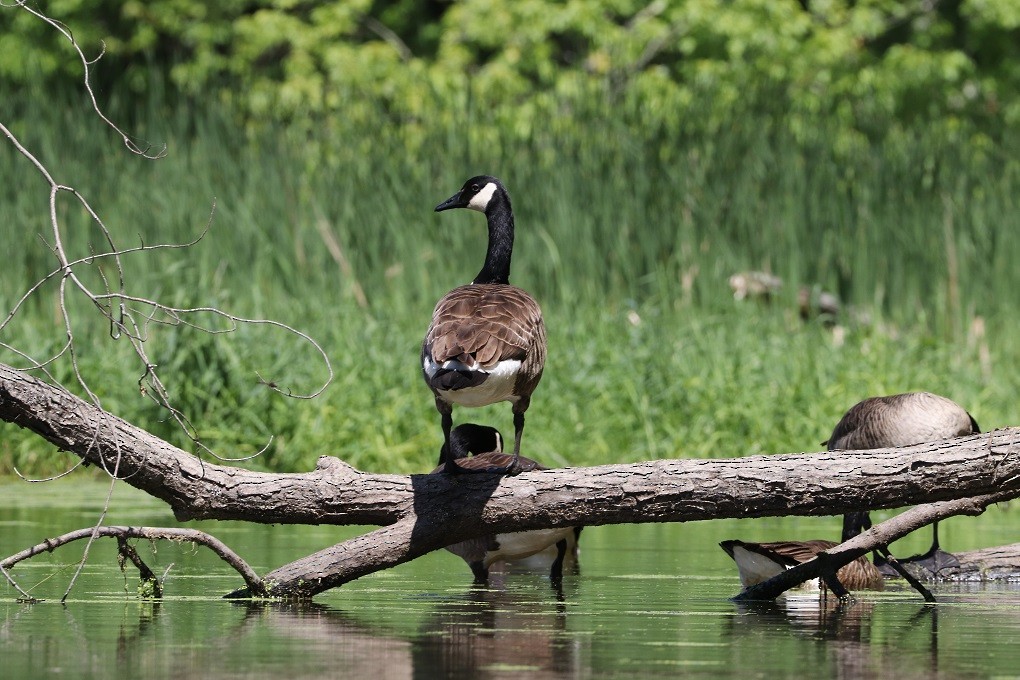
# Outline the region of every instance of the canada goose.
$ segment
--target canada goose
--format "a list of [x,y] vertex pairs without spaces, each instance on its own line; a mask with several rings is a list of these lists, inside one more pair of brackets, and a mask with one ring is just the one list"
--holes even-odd
[[[828,441],[822,443],[831,451],[902,447],[980,433],[978,423],[964,408],[947,398],[927,392],[914,392],[866,399],[853,406],[838,423]],[[925,554],[906,560],[923,564],[935,574],[942,565],[956,563],[955,558],[940,549],[937,522],[933,526],[933,539],[931,547]],[[871,526],[869,512],[855,512],[844,515],[843,541],[847,540]]]
[[760,271],[745,271],[731,275],[727,281],[733,293],[734,300],[753,299],[759,299],[765,302],[769,302],[773,294],[778,292],[782,289],[783,283],[782,279],[769,273]]
[[[466,208],[485,213],[488,225],[488,247],[483,267],[471,283],[451,290],[436,305],[422,348],[423,376],[434,395],[436,408],[440,412],[445,444],[449,448],[453,405],[478,407],[505,401],[511,401],[515,432],[513,453],[503,472],[513,475],[521,471],[518,464],[525,413],[530,404],[531,395],[541,378],[546,356],[546,335],[540,307],[528,293],[508,284],[514,236],[514,221],[509,194],[497,178],[482,175],[468,179],[459,192],[434,208],[437,212],[455,208]],[[445,471],[455,472],[461,469],[447,461]]]
[[[573,527],[553,528],[489,535],[467,540],[448,546],[447,550],[459,556],[467,562],[478,584],[488,581],[488,569],[494,563],[502,561],[509,562],[524,559],[542,551],[551,546],[556,546],[557,555],[551,566],[550,579],[557,580],[561,578],[563,562],[571,540],[576,547],[577,533]],[[440,464],[431,474],[445,472],[450,464],[457,465],[469,470],[504,469],[511,456],[502,452],[502,436],[495,428],[467,423],[452,429],[450,439],[451,447],[443,446],[440,452]],[[519,457],[519,463],[522,471],[548,469],[525,457]]]
[[802,286],[798,291],[798,307],[800,318],[806,322],[816,317],[822,320],[825,325],[830,326],[834,325],[836,320],[840,313],[841,307],[839,299],[833,294],[823,290]]
[[[736,562],[742,586],[746,588],[765,581],[783,571],[815,558],[821,552],[839,545],[833,541],[818,540],[760,543],[750,543],[737,540],[728,540],[720,543],[720,547]],[[837,570],[837,577],[842,585],[849,590],[882,590],[884,586],[883,576],[876,566],[862,556]],[[817,588],[819,584],[815,581],[806,585]]]

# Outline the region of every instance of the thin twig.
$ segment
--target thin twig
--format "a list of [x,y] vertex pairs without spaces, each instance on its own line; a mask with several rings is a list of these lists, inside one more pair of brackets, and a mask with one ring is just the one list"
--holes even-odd
[[[42,162],[1,122],[0,132],[36,170],[49,186],[49,211],[50,233],[47,247],[57,260],[57,267],[33,284],[15,303],[0,324],[0,333],[12,322],[29,298],[39,294],[48,281],[59,279],[55,295],[63,327],[64,341],[56,353],[41,359],[1,341],[0,347],[26,359],[32,370],[41,370],[55,385],[61,385],[46,368],[60,360],[69,361],[76,384],[94,405],[101,407],[101,400],[83,373],[75,338],[75,322],[70,312],[70,299],[81,295],[108,322],[112,340],[126,338],[143,369],[139,382],[142,393],[163,408],[198,449],[221,461],[232,462],[259,456],[272,442],[272,436],[256,453],[238,458],[221,457],[201,441],[198,430],[181,410],[176,408],[155,362],[150,359],[146,346],[150,324],[191,327],[214,334],[235,332],[241,325],[255,326],[263,325],[282,330],[312,347],[325,367],[325,379],[311,391],[297,392],[274,379],[258,381],[283,395],[305,400],[316,397],[332,382],[334,375],[328,356],[319,344],[308,335],[286,324],[272,320],[244,318],[213,307],[179,307],[129,293],[122,258],[131,253],[145,253],[162,248],[185,248],[197,243],[209,232],[215,212],[215,203],[201,235],[189,243],[146,245],[122,248],[117,245],[111,230],[85,196],[72,186],[60,183]],[[83,257],[72,257],[67,253],[58,204],[62,194],[70,193],[103,235],[103,250],[91,250]],[[23,9],[54,28],[70,42],[84,68],[84,85],[96,114],[119,135],[132,152],[153,160],[165,156],[165,147],[154,155],[138,145],[102,111],[91,86],[91,68],[102,56],[87,58],[69,28],[18,1],[5,7]],[[78,273],[84,267],[97,267],[100,285],[95,291]],[[215,327],[194,320],[206,314],[226,322],[224,327]],[[110,262],[110,274],[101,266],[104,261]]]
[[55,537],[19,552],[0,561],[0,571],[14,587],[26,597],[31,597],[17,585],[8,572],[12,567],[21,562],[43,553],[50,552],[64,545],[78,540],[108,537],[127,539],[186,541],[205,546],[238,572],[245,581],[247,591],[256,596],[266,596],[268,591],[264,582],[244,560],[220,540],[204,532],[193,529],[165,527],[106,526],[84,528]]
[[155,154],[147,153],[150,145],[146,144],[144,148],[140,147],[105,114],[100,106],[93,90],[91,79],[91,67],[105,55],[105,44],[102,44],[100,53],[94,59],[88,59],[74,37],[71,31],[62,23],[45,15],[29,6],[24,2],[18,2],[12,5],[7,5],[8,8],[19,8],[26,11],[51,26],[66,38],[76,53],[84,69],[83,78],[83,84],[95,112],[103,122],[120,136],[127,149],[137,155],[153,160],[165,157],[167,150],[166,144]]
[[8,572],[7,568],[0,566],[0,571],[11,586],[15,588],[21,595],[22,599],[29,601],[36,601],[36,599],[24,590],[19,585]]
[[121,458],[119,452],[115,462],[114,470],[110,476],[110,483],[108,492],[98,520],[87,542],[81,558],[64,594],[61,598],[61,603],[65,602],[71,591],[78,577],[86,564],[91,547],[97,538],[103,522],[108,513],[114,489],[118,480],[118,471]]

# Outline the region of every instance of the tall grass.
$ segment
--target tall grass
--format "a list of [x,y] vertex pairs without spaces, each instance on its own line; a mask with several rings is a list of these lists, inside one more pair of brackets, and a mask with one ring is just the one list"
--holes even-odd
[[[151,351],[179,404],[217,453],[233,457],[272,444],[252,465],[307,470],[318,455],[332,454],[371,471],[429,470],[440,442],[439,420],[419,373],[418,346],[436,298],[475,275],[485,250],[484,221],[471,213],[433,215],[431,208],[478,171],[498,174],[509,184],[518,220],[513,280],[533,292],[543,305],[550,337],[549,364],[528,416],[525,452],[554,464],[593,464],[658,457],[700,457],[816,449],[844,410],[863,396],[915,389],[939,391],[965,403],[985,427],[1020,423],[1012,367],[1020,363],[1014,308],[1020,277],[1020,170],[1015,139],[996,149],[923,132],[880,146],[833,151],[824,126],[796,139],[768,121],[738,120],[723,134],[691,137],[680,130],[649,134],[606,111],[592,110],[525,136],[490,128],[475,113],[410,144],[393,125],[364,130],[334,119],[317,131],[278,127],[243,129],[213,112],[143,109],[134,124],[148,140],[169,145],[168,158],[150,163],[124,153],[117,140],[80,108],[7,101],[0,110],[21,138],[58,177],[87,195],[122,244],[189,241],[204,228],[215,200],[211,231],[193,248],[134,255],[126,261],[134,292],[184,305],[218,305],[242,316],[267,316],[301,328],[321,342],[333,361],[337,380],[321,398],[308,402],[283,399],[261,386],[253,373],[301,390],[323,376],[313,353],[281,332],[251,327],[229,336],[210,336],[182,326],[155,331]],[[10,146],[0,156],[0,237],[9,248],[0,296],[4,309],[55,263],[39,236],[47,233],[48,188]],[[187,439],[137,391],[141,367],[84,305],[74,310],[81,361],[107,409],[186,447]],[[62,343],[51,287],[33,301],[0,340],[41,355]],[[838,292],[845,304],[842,341],[818,322],[797,319],[794,300],[801,284]],[[38,440],[4,425],[0,463],[44,472],[63,461]],[[726,284],[729,273],[767,268],[787,283],[772,305],[733,301]],[[69,202],[60,204],[68,250],[83,256],[99,234]],[[455,421],[480,420],[510,429],[509,407],[455,412]]]

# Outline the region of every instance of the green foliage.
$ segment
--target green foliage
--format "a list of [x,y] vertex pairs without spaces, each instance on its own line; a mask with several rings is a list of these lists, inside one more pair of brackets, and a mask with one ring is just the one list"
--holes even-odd
[[[919,120],[945,126],[964,118],[990,126],[1020,123],[1020,20],[1013,0],[970,0],[941,3],[904,3],[893,0],[798,2],[791,0],[688,0],[681,2],[618,0],[547,0],[373,3],[369,0],[317,3],[294,0],[236,0],[211,4],[188,0],[120,1],[100,4],[68,0],[53,9],[91,55],[105,41],[107,56],[96,73],[101,83],[148,90],[155,73],[184,93],[207,102],[211,96],[257,119],[280,119],[339,116],[366,123],[383,108],[384,119],[415,127],[425,120],[446,122],[459,111],[510,113],[495,122],[525,139],[553,117],[571,117],[600,97],[638,116],[648,131],[679,126],[719,132],[748,111],[782,113],[786,130],[811,128],[821,115],[837,121],[837,144],[858,133],[883,138],[891,128]],[[69,77],[80,72],[63,40],[36,18],[15,7],[0,12],[0,72],[9,83],[27,85],[43,77]]]

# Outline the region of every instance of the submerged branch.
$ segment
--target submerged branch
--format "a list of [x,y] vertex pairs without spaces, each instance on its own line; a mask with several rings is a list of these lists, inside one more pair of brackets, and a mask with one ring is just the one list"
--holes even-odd
[[[62,546],[78,540],[107,537],[117,538],[120,546],[127,539],[186,541],[205,546],[238,572],[244,580],[250,596],[264,596],[268,594],[268,589],[265,583],[243,559],[219,539],[199,530],[183,528],[119,526],[102,526],[85,528],[63,534],[21,551],[0,561],[0,569],[10,582],[17,587],[9,572],[16,564],[46,552],[50,552]],[[134,564],[139,565],[130,554],[125,554],[122,549],[121,554],[129,558]],[[25,591],[18,587],[19,592],[26,597],[30,597]],[[139,566],[143,579],[147,578],[144,570]],[[149,577],[154,579],[152,572],[148,571]]]
[[[275,569],[266,575],[265,582],[271,584],[272,596],[303,598],[340,586],[368,574],[405,563],[448,544],[441,529],[432,531],[424,536],[417,534],[414,520],[403,520],[348,540]],[[248,598],[254,596],[249,587],[229,593],[226,598]]]
[[163,590],[162,585],[159,580],[148,566],[142,559],[132,545],[122,536],[117,536],[118,549],[118,553],[122,561],[122,566],[125,561],[129,561],[139,570],[139,577],[144,584],[144,588],[149,590],[151,599],[161,599],[163,595]]

